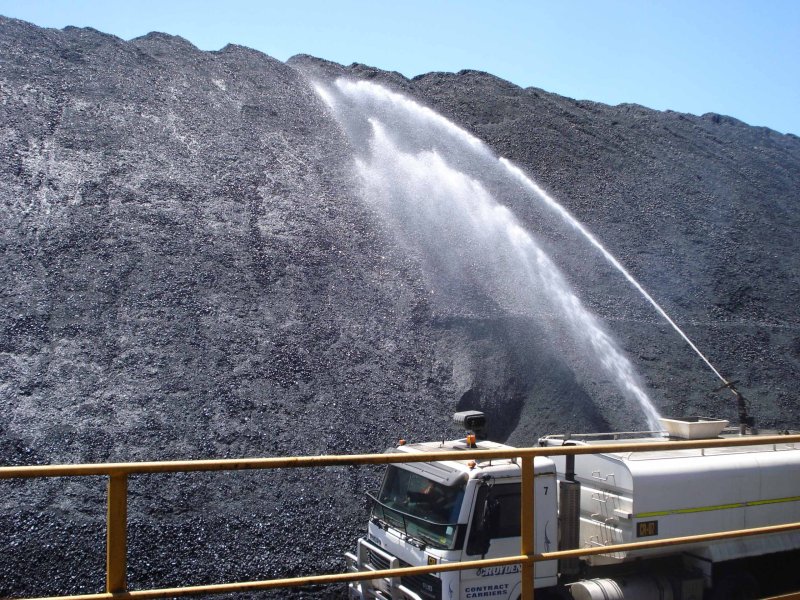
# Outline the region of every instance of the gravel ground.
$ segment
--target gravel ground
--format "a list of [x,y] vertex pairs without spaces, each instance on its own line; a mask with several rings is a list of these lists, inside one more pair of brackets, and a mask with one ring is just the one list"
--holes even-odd
[[[603,383],[581,381],[557,350],[543,344],[530,324],[500,313],[439,314],[428,301],[424,258],[408,251],[360,196],[348,140],[309,82],[343,75],[379,81],[434,108],[525,169],[601,238],[729,378],[738,378],[763,426],[798,425],[800,413],[794,388],[800,357],[797,191],[800,187],[800,139],[716,115],[692,116],[629,105],[611,107],[515,86],[485,73],[425,74],[412,80],[361,65],[341,66],[301,55],[285,64],[245,47],[229,46],[217,52],[201,52],[181,38],[155,33],[128,42],[90,29],[48,30],[0,17],[0,252],[0,463],[15,464],[379,452],[400,437],[419,440],[455,436],[449,417],[455,409],[482,408],[490,414],[494,437],[528,445],[541,433],[626,427],[627,423],[599,393]],[[377,485],[377,469],[135,477],[130,492],[130,581],[132,588],[267,578],[339,570],[367,520],[364,492]],[[2,482],[0,530],[6,551],[0,559],[0,597],[103,591],[104,481],[89,479]],[[643,301],[584,245],[544,238],[584,300],[616,335],[665,413],[736,415],[729,397],[710,394],[715,378]],[[510,198],[507,204],[532,231],[537,229],[537,210],[528,200]],[[271,596],[337,596],[337,588]]]

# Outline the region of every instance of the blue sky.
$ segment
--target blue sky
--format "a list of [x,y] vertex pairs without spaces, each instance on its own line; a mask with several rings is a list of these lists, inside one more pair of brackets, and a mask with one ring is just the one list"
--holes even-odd
[[230,42],[255,48],[281,60],[302,52],[346,64],[360,62],[412,76],[431,71],[456,71],[466,68],[487,71],[524,87],[533,86],[571,97],[615,104],[627,102],[697,114],[712,112],[730,115],[748,123],[800,135],[800,0],[595,0],[501,1],[445,0],[340,0],[327,2],[306,0],[151,1],[89,0],[0,0],[0,14],[27,20],[44,27],[88,26],[128,39],[156,30],[185,37],[201,49],[216,50]]

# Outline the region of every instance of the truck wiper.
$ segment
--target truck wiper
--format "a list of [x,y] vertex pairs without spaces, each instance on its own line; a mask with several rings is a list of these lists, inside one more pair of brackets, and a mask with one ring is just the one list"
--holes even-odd
[[428,543],[420,537],[416,537],[409,533],[407,527],[405,518],[401,512],[399,522],[394,522],[387,518],[374,514],[371,520],[384,530],[391,528],[399,529],[402,533],[403,539],[413,545],[423,550],[427,547]]
[[447,548],[446,544],[442,543],[440,539],[432,534],[428,535],[421,527],[416,527],[420,531],[415,535],[410,534],[408,530],[408,520],[437,528],[458,527],[458,523],[445,523],[432,521],[423,517],[411,514],[385,504],[368,492],[367,495],[371,501],[381,507],[381,511],[373,511],[373,517],[385,526],[397,528],[402,531],[406,540],[423,550],[429,545],[438,548]]

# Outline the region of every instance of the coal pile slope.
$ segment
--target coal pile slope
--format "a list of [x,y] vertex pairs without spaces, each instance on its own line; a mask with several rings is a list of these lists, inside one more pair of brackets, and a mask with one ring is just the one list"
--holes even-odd
[[[789,190],[798,189],[798,139],[735,124],[629,108],[589,105],[514,86],[482,73],[434,74],[411,80],[359,66],[348,69],[304,57],[288,65],[236,45],[204,53],[182,39],[155,33],[129,42],[88,29],[47,30],[0,17],[0,205],[3,217],[0,324],[0,462],[11,464],[339,453],[381,450],[399,436],[428,439],[456,434],[447,421],[454,408],[485,408],[494,419],[495,436],[529,443],[535,433],[626,426],[608,416],[554,350],[543,346],[530,326],[494,313],[437,315],[429,305],[422,258],[398,244],[383,220],[365,205],[352,174],[352,147],[311,86],[310,78],[340,74],[377,79],[436,108],[530,171],[594,228],[730,373],[741,374],[770,401],[757,406],[767,421],[798,416],[791,392],[800,351],[797,329],[796,210]],[[135,478],[131,481],[130,582],[133,588],[263,578],[342,569],[341,552],[351,546],[366,521],[363,494],[376,480],[370,470],[340,469],[324,474],[314,472]],[[0,561],[0,596],[102,591],[104,481],[75,481],[3,483],[0,524],[10,548]],[[710,381],[691,356],[658,342],[672,337],[628,292],[600,278],[572,282],[619,335],[651,384],[662,391],[690,379]],[[662,394],[675,407],[719,408],[716,398]],[[515,212],[535,231],[526,203],[508,199]]]
[[[205,54],[179,38],[155,34],[128,42],[87,29],[45,30],[8,19],[0,21],[0,80],[2,87],[2,310],[0,317],[0,370],[2,377],[0,448],[3,463],[14,464],[338,453],[383,450],[389,442],[411,431],[447,431],[455,390],[446,364],[439,364],[429,326],[418,326],[425,311],[417,266],[393,250],[390,239],[351,186],[348,145],[307,82],[293,69],[262,54],[236,46]],[[131,585],[138,587],[257,578],[339,569],[341,553],[364,523],[364,486],[375,478],[367,472],[339,470],[325,477],[313,472],[234,477],[139,478],[132,482]],[[43,595],[56,592],[102,591],[103,481],[62,484],[3,484],[1,528],[13,549],[0,560],[0,595]]]
[[[587,430],[607,425],[584,391],[569,382],[569,369],[528,336],[515,335],[515,323],[501,317],[447,320],[430,314],[420,258],[398,247],[380,217],[367,208],[353,179],[349,144],[304,75],[258,52],[235,46],[207,54],[182,39],[155,33],[129,42],[89,29],[44,30],[19,21],[1,19],[0,36],[2,261],[0,323],[0,461],[15,464],[378,452],[401,436],[426,439],[456,435],[448,417],[455,408],[485,407],[494,414],[494,434],[507,437],[532,391],[561,386],[563,394],[537,421],[543,432],[568,419]],[[335,469],[323,474],[313,471],[208,476],[138,477],[131,480],[129,582],[135,588],[266,578],[342,569],[342,550],[352,547],[366,520],[364,492],[376,484],[376,473],[365,469]],[[0,502],[0,525],[10,549],[0,561],[0,595],[21,596],[103,591],[104,481],[94,478],[76,481],[6,482]]]
[[[611,106],[565,98],[533,88],[524,89],[483,72],[431,73],[410,79],[362,65],[342,66],[300,55],[289,61],[315,77],[330,79],[343,76],[376,81],[418,99],[485,141],[495,152],[522,167],[594,233],[660,303],[728,378],[741,380],[741,388],[751,397],[753,414],[763,426],[792,426],[800,420],[796,383],[800,365],[800,312],[798,308],[800,243],[796,233],[800,224],[800,138],[712,114],[698,116],[653,110],[634,105]],[[590,259],[595,252],[585,244],[552,246],[552,253],[584,300],[607,322],[647,381],[653,397],[664,413],[736,415],[729,396],[708,393],[718,384],[714,375],[625,280]],[[536,235],[541,232],[529,199],[503,199]]]

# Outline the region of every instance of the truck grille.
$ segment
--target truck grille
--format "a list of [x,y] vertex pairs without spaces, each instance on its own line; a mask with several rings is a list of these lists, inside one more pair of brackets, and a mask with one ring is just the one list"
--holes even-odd
[[423,574],[421,575],[413,575],[400,578],[402,585],[413,591],[425,600],[442,600],[442,587],[441,580],[430,574]]
[[[401,584],[416,593],[425,600],[441,600],[442,596],[442,588],[440,579],[430,574],[421,574],[401,577]],[[369,561],[372,566],[380,570],[389,569],[390,565],[389,561],[381,555],[373,550],[369,550]],[[408,563],[401,560],[399,563],[400,568],[412,566]]]
[[370,549],[368,552],[369,558],[369,563],[374,567],[379,570],[384,570],[390,568],[390,564],[388,560],[381,555],[374,551]]

